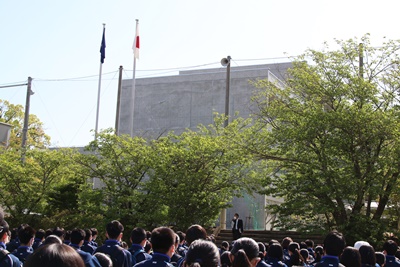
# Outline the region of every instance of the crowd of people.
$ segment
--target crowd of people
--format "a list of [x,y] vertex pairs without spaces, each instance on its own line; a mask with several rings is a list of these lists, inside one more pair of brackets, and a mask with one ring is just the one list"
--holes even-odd
[[208,235],[205,229],[199,225],[193,225],[184,232],[175,232],[167,227],[158,227],[147,233],[143,228],[134,228],[130,234],[130,246],[122,240],[124,229],[123,225],[117,220],[112,221],[106,225],[106,239],[103,245],[96,244],[97,229],[82,229],[76,228],[70,231],[65,231],[61,228],[37,231],[27,224],[20,225],[18,229],[12,230],[4,219],[0,219],[0,267],[6,266],[19,267],[48,267],[52,266],[69,267],[162,267],[166,266],[193,267],[295,267],[392,267],[400,266],[400,260],[396,257],[399,249],[395,241],[389,240],[384,243],[382,252],[376,252],[368,242],[362,241],[357,242],[352,246],[347,246],[343,235],[336,231],[330,232],[326,237],[322,246],[315,246],[313,240],[308,240],[298,243],[287,237],[280,242],[276,240],[271,240],[267,243],[257,242],[249,237],[241,237],[230,243],[224,240],[218,248],[212,235]]

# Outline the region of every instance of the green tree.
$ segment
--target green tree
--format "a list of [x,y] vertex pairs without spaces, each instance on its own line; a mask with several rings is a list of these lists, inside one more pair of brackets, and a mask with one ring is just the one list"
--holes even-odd
[[[10,140],[10,147],[17,148],[21,146],[22,138],[22,134],[24,118],[24,108],[22,105],[18,105],[12,104],[5,100],[0,100],[0,122],[8,123],[12,125]],[[27,141],[27,147],[44,148],[50,146],[50,137],[46,135],[43,128],[43,124],[36,115],[30,113],[29,118]]]
[[[11,220],[17,223],[28,223],[34,225],[39,222],[42,218],[54,215],[58,209],[52,200],[54,195],[58,195],[58,189],[70,183],[75,176],[74,171],[77,169],[71,166],[71,152],[62,150],[44,150],[32,149],[27,151],[25,163],[21,163],[21,155],[19,151],[10,149],[0,153],[0,196],[0,204],[10,216]],[[72,199],[64,199],[64,201],[69,201]]]
[[172,225],[181,229],[185,229],[192,224],[196,223],[205,226],[213,226],[222,208],[226,208],[234,196],[251,187],[254,180],[249,167],[252,162],[236,145],[228,135],[239,129],[240,121],[235,121],[226,129],[222,128],[223,120],[219,120],[217,127],[204,127],[200,126],[197,132],[187,131],[179,135],[171,134],[153,142],[156,157],[149,181],[144,188],[149,191],[148,198],[149,203],[157,202],[165,206],[168,216],[168,225]]
[[364,45],[364,64],[360,68],[359,55],[360,49],[359,40],[337,41],[338,49],[333,51],[327,44],[323,51],[309,50],[293,62],[293,68],[288,71],[288,77],[283,87],[264,80],[254,84],[263,90],[255,99],[260,109],[257,122],[246,134],[252,137],[243,144],[260,159],[268,160],[269,172],[265,181],[265,193],[284,198],[284,204],[273,207],[280,216],[279,226],[287,228],[308,229],[312,227],[326,230],[336,228],[345,232],[349,240],[369,240],[373,242],[380,238],[386,225],[383,219],[383,213],[393,193],[398,190],[396,184],[399,178],[400,169],[399,80],[399,41],[388,41],[378,48],[370,46],[368,34],[360,40]]
[[101,213],[103,221],[109,221],[113,219],[118,219],[126,226],[139,224],[141,216],[145,216],[150,212],[142,209],[142,202],[140,190],[145,180],[146,175],[149,169],[149,147],[144,139],[138,137],[132,138],[129,136],[115,136],[110,129],[99,134],[97,140],[93,141],[86,147],[87,153],[81,155],[77,157],[77,161],[84,169],[83,173],[91,182],[94,179],[101,181],[101,185],[96,188],[86,188],[79,198],[79,202],[84,213],[90,216],[97,216]]

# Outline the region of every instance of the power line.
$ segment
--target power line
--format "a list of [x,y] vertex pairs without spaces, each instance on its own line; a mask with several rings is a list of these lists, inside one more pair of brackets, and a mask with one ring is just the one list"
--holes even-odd
[[[179,70],[184,70],[203,67],[212,65],[219,64],[219,62],[211,62],[213,63],[209,63],[191,66],[179,67],[159,69],[153,69],[135,70],[138,72],[157,72],[161,71],[163,73],[157,73],[146,75],[140,76],[142,77],[146,77],[155,75],[160,74],[164,74],[172,72]],[[72,81],[81,80],[91,78],[98,77],[98,73],[93,75],[83,76],[78,77],[64,78],[48,79],[50,78],[35,78],[35,81],[46,82],[51,82]],[[235,59],[235,61],[255,61],[272,60],[287,59],[291,59],[288,57],[274,57],[272,58],[249,59]],[[5,86],[22,83],[20,82],[12,82],[14,83],[8,83],[2,85]],[[106,73],[102,75],[114,74],[119,71],[118,70]],[[125,70],[124,68],[124,72],[127,71],[133,71],[131,70]],[[19,86],[24,85],[28,85],[26,84],[27,83],[19,85]],[[84,80],[87,81],[94,81],[92,80]],[[3,88],[1,84],[0,88]]]

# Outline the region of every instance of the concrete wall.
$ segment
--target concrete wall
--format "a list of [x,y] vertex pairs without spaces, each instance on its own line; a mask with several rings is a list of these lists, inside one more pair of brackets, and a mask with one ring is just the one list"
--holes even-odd
[[[213,113],[217,112],[223,114],[225,110],[226,76],[226,68],[190,71],[181,71],[179,75],[160,77],[136,79],[133,127],[133,136],[156,136],[172,130],[179,134],[187,128],[195,130],[198,124],[208,125],[213,123]],[[240,117],[247,117],[255,111],[255,107],[250,100],[256,89],[248,82],[268,78],[268,70],[282,80],[286,70],[291,64],[289,63],[272,64],[240,67],[231,67],[230,98],[229,112],[231,116],[238,112]],[[131,102],[130,92],[132,85],[132,80],[124,80],[122,86],[120,110],[119,134],[130,134]]]
[[[226,68],[221,68],[179,72],[180,75],[160,77],[136,79],[133,124],[133,135],[155,138],[170,131],[180,134],[186,129],[196,130],[198,124],[208,125],[213,123],[214,111],[224,115],[225,109],[226,79]],[[258,90],[249,83],[258,79],[276,78],[284,80],[287,68],[292,67],[291,63],[279,63],[275,64],[258,65],[241,67],[231,67],[230,98],[229,112],[231,117],[238,111],[240,117],[247,118],[256,111],[256,107],[251,101],[252,96]],[[266,229],[266,221],[269,215],[265,213],[266,201],[265,196],[258,195],[252,196],[246,195],[242,198],[235,198],[232,203],[233,207],[227,210],[227,229],[235,212],[239,213],[244,222],[244,228],[249,229]],[[124,80],[122,86],[120,106],[119,134],[130,134],[131,116],[132,105],[131,96],[132,80]]]

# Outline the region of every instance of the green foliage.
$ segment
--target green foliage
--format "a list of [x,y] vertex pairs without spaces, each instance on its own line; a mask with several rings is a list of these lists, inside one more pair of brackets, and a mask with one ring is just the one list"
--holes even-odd
[[62,209],[72,209],[76,205],[71,195],[66,199],[61,199],[58,190],[72,184],[72,180],[78,182],[75,177],[71,163],[71,152],[67,150],[42,150],[34,149],[26,151],[26,158],[25,163],[21,162],[21,152],[10,149],[0,154],[0,196],[0,204],[10,216],[10,220],[27,223],[35,225],[40,218],[53,215],[58,211]]
[[[320,51],[309,50],[294,62],[283,87],[264,80],[254,83],[263,91],[254,99],[259,106],[258,122],[249,131],[250,138],[243,144],[259,158],[268,160],[269,174],[264,181],[265,193],[285,198],[285,204],[274,209],[281,214],[280,227],[292,227],[322,229],[338,228],[351,236],[357,229],[351,228],[349,222],[357,222],[357,227],[366,227],[372,223],[377,225],[377,231],[373,233],[367,231],[358,233],[365,239],[370,235],[379,238],[384,230],[384,223],[379,223],[389,199],[394,192],[400,169],[399,152],[399,126],[398,97],[399,93],[398,42],[390,41],[379,48],[369,46],[369,39],[367,35],[360,40],[364,43],[364,53],[368,56],[363,68],[359,67],[359,40],[337,41],[340,49]],[[378,203],[377,209],[372,209],[371,204]]]
[[[21,146],[22,138],[22,134],[24,118],[24,107],[21,105],[15,105],[5,100],[0,100],[0,122],[8,123],[12,125],[9,147],[13,148],[17,148]],[[50,137],[46,135],[43,128],[43,124],[36,115],[30,113],[29,118],[27,140],[27,147],[34,148],[44,148],[50,146]]]

